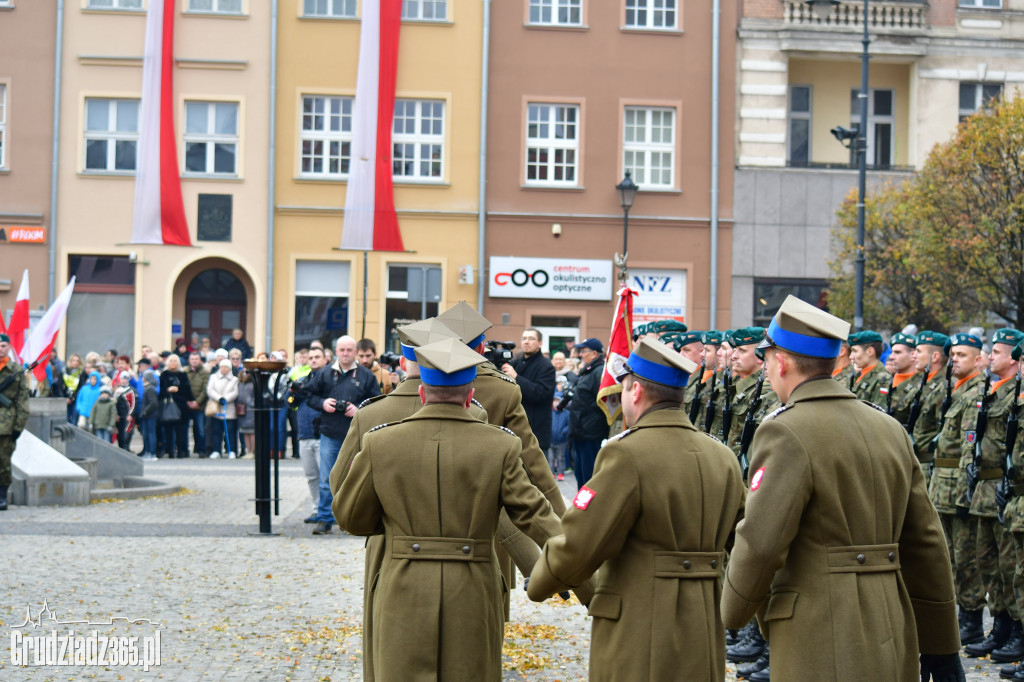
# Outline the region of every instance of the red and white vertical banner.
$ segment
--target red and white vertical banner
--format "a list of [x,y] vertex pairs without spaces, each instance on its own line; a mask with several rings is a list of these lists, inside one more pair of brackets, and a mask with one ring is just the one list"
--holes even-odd
[[611,333],[606,355],[604,367],[597,398],[598,405],[605,414],[609,424],[613,423],[621,411],[621,386],[615,378],[623,373],[623,364],[628,360],[632,345],[632,336],[633,297],[637,295],[636,291],[628,287],[622,287],[618,293],[619,298],[612,324]]
[[150,0],[147,13],[136,171],[135,199],[131,243],[192,245],[183,205],[174,124],[173,75],[173,33],[175,10],[175,0]]
[[69,283],[32,330],[26,343],[22,359],[23,363],[28,364],[40,360],[33,372],[39,382],[44,381],[47,362],[49,354],[55,343],[57,336],[64,322],[77,277],[73,275]]
[[15,305],[10,322],[7,329],[7,333],[10,338],[12,350],[20,361],[24,360],[23,353],[30,326],[29,312],[30,304],[29,281],[29,274],[26,268],[19,288]]
[[381,0],[362,3],[361,31],[356,91],[353,112],[353,135],[340,249],[400,251],[404,249],[394,205],[392,174],[392,131],[395,99],[402,0]]

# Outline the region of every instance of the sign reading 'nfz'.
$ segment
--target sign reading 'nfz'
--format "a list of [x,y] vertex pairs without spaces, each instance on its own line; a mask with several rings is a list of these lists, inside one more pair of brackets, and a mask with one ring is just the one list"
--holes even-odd
[[489,267],[489,297],[607,301],[611,299],[614,280],[611,260],[593,260],[544,258],[491,257]]

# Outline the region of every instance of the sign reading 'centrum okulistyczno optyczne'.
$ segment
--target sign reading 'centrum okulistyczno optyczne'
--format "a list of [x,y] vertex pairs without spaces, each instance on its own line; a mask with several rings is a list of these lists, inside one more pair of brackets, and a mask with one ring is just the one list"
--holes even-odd
[[614,281],[612,264],[610,260],[588,260],[576,259],[499,257],[495,256],[490,258],[489,293],[490,297],[606,301],[611,299]]

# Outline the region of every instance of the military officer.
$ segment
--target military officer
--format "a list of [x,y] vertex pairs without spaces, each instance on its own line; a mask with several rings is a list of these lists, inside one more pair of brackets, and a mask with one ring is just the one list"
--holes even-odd
[[936,445],[935,440],[939,433],[942,414],[941,408],[946,392],[946,372],[948,360],[944,347],[948,338],[945,334],[928,330],[917,333],[915,351],[912,353],[917,371],[927,375],[927,382],[921,397],[921,410],[912,432],[916,454],[921,465],[927,465],[926,471],[930,476]]
[[[1019,363],[1011,358],[1013,349],[1024,338],[1024,334],[1014,329],[1000,329],[993,335],[988,367],[989,377],[987,395],[976,394],[977,409],[968,406],[965,418],[965,437],[961,444],[961,468],[969,469],[968,486],[976,486],[969,498],[970,518],[976,537],[976,556],[978,569],[994,622],[992,630],[982,642],[966,645],[967,656],[980,657],[990,654],[994,662],[1009,662],[1024,659],[1024,643],[1021,639],[1021,624],[1012,589],[1012,579],[1015,557],[1011,538],[997,518],[996,489],[1002,478],[1005,453],[1006,420],[1018,390],[1014,381]],[[982,435],[979,423],[983,409],[987,411],[987,425]]]
[[10,381],[1,393],[8,404],[0,404],[0,512],[8,509],[7,494],[12,481],[12,470],[11,463],[17,439],[25,427],[29,414],[29,390],[24,371],[9,356],[11,347],[9,335],[0,332],[0,386]]
[[622,400],[626,431],[610,439],[599,453],[594,475],[577,495],[563,519],[564,535],[549,540],[531,575],[527,594],[537,602],[561,589],[578,584],[600,568],[597,591],[588,611],[593,618],[589,680],[720,680],[724,678],[724,630],[718,610],[723,552],[742,509],[743,487],[737,462],[727,448],[694,428],[680,407],[684,385],[698,366],[666,346],[645,338],[633,350],[624,368]]
[[453,337],[415,349],[423,383],[418,390],[425,405],[411,417],[368,431],[340,490],[341,503],[334,510],[340,526],[352,534],[371,535],[382,525],[385,536],[384,557],[373,596],[373,658],[377,679],[501,680],[501,649],[503,626],[502,585],[493,540],[501,507],[505,509],[515,525],[538,543],[561,533],[560,524],[549,503],[530,481],[520,459],[521,441],[506,429],[484,423],[468,414],[477,366],[486,360]]
[[903,425],[907,424],[910,414],[912,402],[917,394],[917,389],[922,385],[915,366],[912,354],[916,346],[916,337],[901,333],[895,333],[890,340],[891,352],[888,361],[893,372],[889,384],[885,386],[885,406],[890,415]]
[[882,337],[877,332],[867,330],[855,334],[849,337],[851,361],[855,368],[853,371],[854,377],[853,391],[859,399],[867,401],[884,408],[886,403],[885,396],[883,389],[888,385],[890,378],[883,364],[879,360],[883,351]]
[[[724,441],[737,456],[740,451],[740,440],[748,408],[754,396],[753,390],[758,386],[759,375],[764,363],[762,358],[758,356],[757,345],[764,339],[765,329],[760,327],[750,327],[733,330],[731,342],[734,348],[731,361],[732,374],[735,381],[735,393],[732,403],[733,414],[731,428]],[[764,416],[776,409],[778,401],[769,384],[767,381],[761,383],[761,404],[755,419],[759,423]]]
[[953,587],[941,525],[927,497],[924,479],[905,430],[892,419],[862,403],[829,377],[849,324],[790,295],[774,317],[763,341],[767,375],[784,406],[764,419],[754,436],[750,483],[744,520],[739,524],[723,591],[723,620],[728,627],[744,625],[756,612],[771,646],[774,675],[781,680],[868,680],[965,679],[960,662]]

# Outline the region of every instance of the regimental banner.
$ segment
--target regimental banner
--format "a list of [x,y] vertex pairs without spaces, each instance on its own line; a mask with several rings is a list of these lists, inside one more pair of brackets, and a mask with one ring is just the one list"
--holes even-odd
[[674,319],[684,323],[686,308],[686,271],[670,269],[629,269],[629,286],[638,292],[633,301],[633,325],[666,319]]
[[527,258],[494,256],[489,261],[489,296],[493,298],[514,298],[610,301],[615,283],[612,262],[608,260],[590,260],[559,258]]

